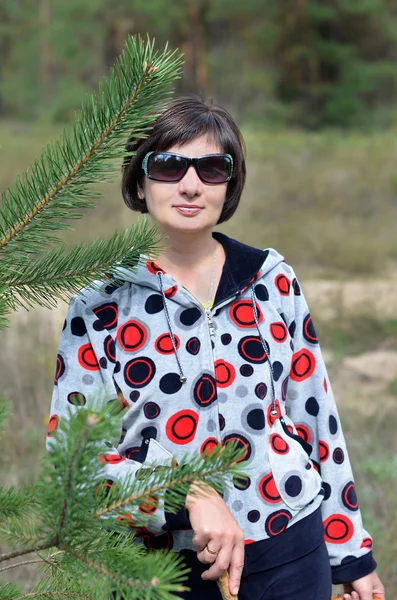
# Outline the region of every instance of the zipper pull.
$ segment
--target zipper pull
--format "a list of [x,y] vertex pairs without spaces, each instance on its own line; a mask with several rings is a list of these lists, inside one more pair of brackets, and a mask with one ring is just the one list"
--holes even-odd
[[213,323],[211,310],[208,308],[206,308],[205,311],[207,317],[210,335],[210,336],[212,340],[215,336],[215,332],[214,325]]

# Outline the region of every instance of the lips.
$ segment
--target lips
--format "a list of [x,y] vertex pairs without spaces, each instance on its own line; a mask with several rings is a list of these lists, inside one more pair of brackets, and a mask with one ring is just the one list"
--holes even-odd
[[199,206],[195,205],[176,205],[175,207],[178,212],[183,215],[188,217],[192,217],[200,213],[202,209]]
[[190,205],[175,205],[176,208],[198,209],[200,209],[202,208],[196,205],[192,205],[188,204]]

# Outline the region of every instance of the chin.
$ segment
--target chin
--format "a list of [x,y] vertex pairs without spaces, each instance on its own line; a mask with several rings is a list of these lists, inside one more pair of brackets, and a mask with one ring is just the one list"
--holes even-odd
[[195,233],[204,232],[212,229],[216,224],[216,222],[212,223],[207,223],[209,222],[204,223],[194,222],[193,223],[194,219],[190,219],[185,223],[175,223],[163,225],[163,229],[166,229],[175,233],[178,232]]

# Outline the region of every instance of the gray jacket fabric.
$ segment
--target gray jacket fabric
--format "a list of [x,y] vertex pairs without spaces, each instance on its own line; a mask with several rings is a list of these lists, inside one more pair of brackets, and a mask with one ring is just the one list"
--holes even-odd
[[[101,390],[108,402],[120,396],[128,406],[119,443],[100,457],[106,464],[108,482],[136,473],[145,463],[170,464],[192,450],[199,450],[204,458],[217,446],[235,440],[245,449],[244,459],[249,475],[235,482],[225,490],[224,499],[244,532],[246,544],[272,539],[320,508],[331,566],[345,569],[347,580],[354,578],[354,568],[346,572],[346,565],[368,564],[370,573],[376,563],[368,561],[372,545],[371,537],[363,528],[352,472],[337,409],[308,306],[294,271],[275,249],[258,250],[220,234],[213,234],[225,247],[227,259],[213,309],[206,312],[196,298],[154,263],[142,256],[138,268],[132,272],[123,271],[124,284],[116,286],[104,281],[99,289],[85,289],[71,300],[60,342],[50,421],[49,446],[60,419],[67,418],[69,408],[78,411],[89,396]],[[142,538],[148,548],[194,549],[190,524],[163,513],[160,505]]]

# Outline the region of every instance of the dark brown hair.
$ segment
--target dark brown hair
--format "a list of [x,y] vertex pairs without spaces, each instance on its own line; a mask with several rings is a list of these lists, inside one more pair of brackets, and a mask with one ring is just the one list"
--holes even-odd
[[127,143],[126,150],[135,153],[133,157],[126,157],[123,164],[122,193],[126,205],[133,210],[144,213],[148,212],[145,199],[138,198],[138,190],[142,185],[144,174],[142,167],[143,158],[150,151],[165,151],[174,145],[187,143],[196,138],[205,135],[219,144],[223,152],[231,154],[234,162],[233,176],[227,184],[226,199],[217,225],[231,218],[238,206],[245,181],[246,174],[245,157],[245,145],[240,131],[230,114],[224,109],[212,103],[206,103],[199,98],[191,97],[181,97],[168,102],[164,112],[157,118],[148,136],[144,139],[131,137]]

